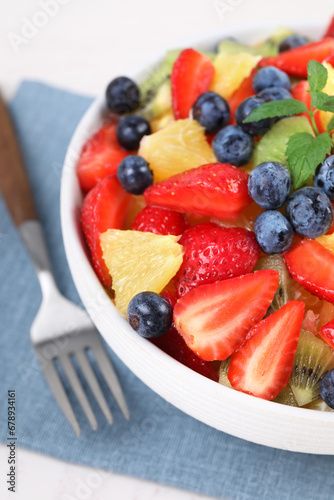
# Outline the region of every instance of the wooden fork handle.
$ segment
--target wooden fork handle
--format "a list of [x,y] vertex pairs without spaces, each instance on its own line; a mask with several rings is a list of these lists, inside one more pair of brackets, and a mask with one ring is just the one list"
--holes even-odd
[[8,209],[16,226],[18,227],[27,220],[37,220],[37,217],[33,201],[32,196],[18,144],[12,121],[6,106],[2,97],[0,95],[0,188]]

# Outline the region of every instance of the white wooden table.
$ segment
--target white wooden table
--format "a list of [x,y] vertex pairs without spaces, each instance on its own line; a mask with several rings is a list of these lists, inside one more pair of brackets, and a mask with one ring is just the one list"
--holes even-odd
[[[106,85],[113,77],[126,73],[127,68],[138,64],[154,51],[164,50],[166,46],[183,46],[182,41],[198,34],[221,28],[221,37],[224,38],[224,27],[254,21],[282,19],[310,20],[324,22],[334,14],[332,0],[318,0],[314,2],[283,0],[173,0],[166,1],[158,0],[18,0],[14,1],[0,0],[0,57],[1,65],[0,89],[8,100],[12,95],[23,78],[36,79],[80,93],[93,96],[104,91]],[[15,497],[6,490],[5,475],[7,471],[7,449],[0,445],[0,499],[13,498],[20,500],[194,500],[208,498],[202,496],[162,486],[149,482],[65,463],[24,450],[18,450],[18,488]]]

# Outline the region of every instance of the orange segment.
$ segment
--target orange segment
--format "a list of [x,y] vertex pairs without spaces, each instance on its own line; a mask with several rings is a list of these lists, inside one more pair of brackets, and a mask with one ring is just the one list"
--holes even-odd
[[248,77],[261,58],[261,56],[255,56],[244,52],[232,54],[223,53],[218,54],[214,61],[215,73],[210,89],[211,90],[219,94],[226,99],[230,98],[234,92],[238,89],[244,80],[244,79]]
[[169,123],[166,127],[150,135],[144,136],[140,144],[140,148],[138,154],[146,159],[154,173],[154,181],[158,182],[189,169],[197,167],[204,164],[213,163],[217,161],[211,147],[208,143],[203,129],[196,120],[186,119]]
[[179,237],[170,235],[164,236],[147,232],[116,230],[111,229],[100,235],[103,257],[112,279],[112,286],[115,292],[115,300],[116,306],[120,313],[126,316],[127,306],[134,295],[143,291],[152,291],[158,293],[166,286],[182,264],[183,256],[182,246],[177,243]]

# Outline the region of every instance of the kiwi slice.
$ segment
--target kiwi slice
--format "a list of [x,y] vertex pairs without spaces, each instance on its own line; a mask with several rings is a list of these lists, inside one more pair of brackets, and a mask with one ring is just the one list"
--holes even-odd
[[161,85],[158,89],[155,95],[140,111],[140,115],[150,121],[160,116],[164,113],[171,108],[172,104],[171,97],[171,83],[168,77]]
[[225,360],[223,360],[220,365],[219,372],[219,383],[227,387],[232,388],[232,386],[228,378],[227,374],[229,366],[229,359]]
[[319,386],[321,379],[326,372],[334,368],[334,351],[320,339],[310,332],[305,330],[301,330],[299,341],[294,360],[293,370],[290,378],[289,383],[299,406],[304,406],[320,398]]
[[294,281],[289,272],[284,259],[281,254],[275,254],[264,258],[259,259],[255,267],[256,270],[261,270],[270,269],[275,270],[279,272],[279,285],[277,289],[273,300],[267,312],[267,316],[277,311],[281,307],[286,304],[289,300],[293,300],[294,296]]
[[278,121],[260,140],[256,146],[254,151],[253,162],[254,167],[266,161],[276,161],[286,166],[287,164],[286,150],[288,141],[291,136],[297,133],[306,132],[314,136],[313,130],[308,120],[305,116],[294,116],[292,117],[284,118]]
[[330,408],[322,399],[317,399],[302,407],[309,409],[317,410],[319,411],[334,412],[334,409]]
[[274,402],[291,406],[298,407],[298,404],[295,397],[291,387],[289,383],[287,385],[278,395],[273,401]]
[[233,54],[243,52],[249,53],[253,55],[260,55],[264,57],[274,56],[278,54],[279,44],[287,37],[294,34],[294,32],[288,28],[284,27],[278,27],[272,34],[269,38],[265,40],[260,44],[256,46],[250,46],[228,39],[221,41],[218,46],[218,53],[224,53]]

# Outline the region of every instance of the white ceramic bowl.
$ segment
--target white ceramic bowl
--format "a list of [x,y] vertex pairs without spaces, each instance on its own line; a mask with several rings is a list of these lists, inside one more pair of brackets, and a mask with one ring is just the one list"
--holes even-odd
[[[334,454],[334,414],[330,412],[320,412],[312,410],[290,407],[259,399],[225,387],[196,373],[174,360],[148,341],[137,335],[119,314],[102,287],[91,266],[85,250],[79,224],[79,217],[82,197],[76,176],[76,163],[83,143],[101,123],[105,110],[104,95],[94,101],[79,124],[68,149],[63,171],[61,191],[61,209],[62,227],[66,253],[75,284],[83,302],[94,322],[106,341],[123,362],[149,387],[173,405],[195,418],[217,429],[246,440],[280,449],[319,454]],[[196,38],[178,46],[211,49],[221,37],[233,36],[242,41],[251,43],[261,40],[270,34],[277,25],[289,25],[286,21],[272,24],[236,27]],[[326,26],[320,26],[294,22],[289,26],[303,34],[316,38],[320,36]],[[159,54],[140,66],[145,70],[124,73],[139,81],[165,54]]]

